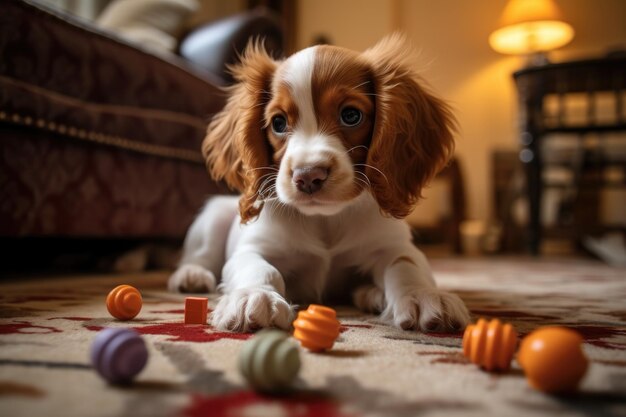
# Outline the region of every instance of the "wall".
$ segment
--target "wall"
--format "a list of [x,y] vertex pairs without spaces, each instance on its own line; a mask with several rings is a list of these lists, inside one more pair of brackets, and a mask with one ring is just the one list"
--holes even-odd
[[229,16],[240,13],[246,9],[245,0],[196,0],[199,4],[199,10],[195,13],[185,23],[185,29],[190,30],[206,23],[229,17]]
[[363,50],[375,43],[386,34],[393,32],[397,25],[392,14],[397,8],[397,0],[299,0],[297,7],[298,13],[298,20],[297,24],[298,30],[296,43],[299,49],[309,46],[316,35],[325,33],[335,45],[342,46],[357,50]]
[[[507,0],[466,1],[462,0],[299,0],[297,44],[301,47],[309,46],[315,35],[325,34],[337,45],[359,50],[365,49],[386,34],[398,30],[404,31],[420,52],[415,64],[437,92],[448,100],[454,107],[461,127],[457,143],[457,155],[462,165],[468,199],[468,214],[471,219],[487,220],[491,214],[491,196],[490,157],[493,149],[517,149],[516,94],[510,73],[524,65],[521,58],[500,55],[489,48],[487,39],[497,22]],[[576,57],[602,54],[611,46],[620,45],[626,49],[626,0],[562,0],[558,1],[565,18],[575,27],[576,35],[572,43],[550,55],[554,61]]]

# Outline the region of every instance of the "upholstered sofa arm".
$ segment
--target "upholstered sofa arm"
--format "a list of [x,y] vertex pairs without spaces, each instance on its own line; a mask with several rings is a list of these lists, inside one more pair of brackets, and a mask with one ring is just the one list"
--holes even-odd
[[0,108],[11,121],[24,123],[32,128],[50,130],[61,134],[112,145],[119,145],[159,154],[178,154],[190,159],[199,159],[200,142],[209,117],[223,106],[224,96],[220,88],[222,83],[217,77],[196,71],[175,55],[145,49],[72,16],[46,7],[40,3],[28,1],[9,1],[0,4]]

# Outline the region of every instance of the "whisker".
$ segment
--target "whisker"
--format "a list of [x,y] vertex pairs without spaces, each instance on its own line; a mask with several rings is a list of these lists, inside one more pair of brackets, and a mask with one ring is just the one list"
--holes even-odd
[[248,197],[247,196],[247,200],[252,200],[262,198],[265,192],[264,186],[265,188],[269,182],[270,183],[274,180],[276,176],[274,174],[274,177],[267,178],[261,185],[256,193]]
[[370,83],[369,79],[368,81],[366,81],[356,86],[351,88],[352,89],[354,90],[366,84]]
[[254,94],[260,94],[258,93],[269,95],[271,94],[271,92],[264,89],[253,89],[248,86],[246,86],[246,90],[251,93]]
[[274,183],[275,178],[268,178],[260,185],[259,190],[263,190],[269,187],[275,187],[276,185],[275,181]]
[[371,165],[367,164],[354,164],[354,166],[364,166],[372,169],[376,171],[382,175],[388,184],[390,184],[390,183],[387,177],[382,171],[375,167]]
[[364,178],[365,179],[358,178],[361,179],[362,181],[366,181],[369,186],[371,187],[371,182],[368,176],[363,172],[359,171],[354,171],[358,174],[362,175]]
[[360,178],[356,177],[354,178],[355,182],[356,182],[360,183],[363,188],[370,188],[367,182]]
[[265,190],[273,187],[275,187],[275,183],[271,183],[273,182],[275,178],[268,178],[263,182],[259,188],[258,194],[261,196],[267,191]]
[[268,173],[258,178],[253,184],[256,187],[259,182],[263,181],[260,187],[258,188],[262,188],[264,184],[268,181],[272,181],[276,179],[277,178],[277,174],[273,173]]
[[273,194],[276,189],[276,187],[275,185],[271,185],[268,187],[260,191],[259,194],[263,199],[267,199],[268,198],[268,194]]
[[355,146],[346,151],[346,153],[348,153],[355,149],[359,148],[363,148],[367,151],[369,148],[367,146],[363,145],[359,145]]
[[324,121],[322,121],[319,126],[319,133],[322,134],[333,135],[334,130],[335,128],[331,123]]
[[253,171],[259,170],[262,169],[267,169],[275,171],[278,171],[279,169],[275,167],[265,166],[264,167],[252,168],[247,170],[248,172]]
[[258,182],[263,179],[269,177],[277,177],[278,175],[276,173],[272,172],[265,174],[259,177],[255,182]]
[[357,176],[354,178],[357,178],[362,181],[363,181],[369,185],[370,186],[371,186],[371,182],[369,178],[364,173],[357,171],[355,172],[358,172],[362,177],[362,178]]

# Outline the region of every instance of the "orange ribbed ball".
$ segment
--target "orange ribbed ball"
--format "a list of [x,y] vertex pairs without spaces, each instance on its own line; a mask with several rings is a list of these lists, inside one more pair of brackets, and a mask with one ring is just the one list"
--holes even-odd
[[543,327],[531,333],[522,340],[518,354],[517,360],[523,369],[529,384],[534,388],[549,393],[565,393],[575,391],[588,368],[588,361],[582,349],[583,340],[580,334],[572,330],[562,327]]
[[495,319],[489,322],[481,318],[476,324],[468,326],[465,331],[463,339],[463,353],[470,361],[480,366],[488,371],[507,371],[510,367],[511,361],[516,349],[517,343],[517,333],[511,324],[503,324],[499,320]]
[[331,308],[319,305],[311,304],[308,309],[299,312],[297,318],[293,324],[295,330],[293,336],[300,342],[303,347],[315,352],[331,349],[339,334],[340,324],[336,317],[336,311]]
[[112,290],[108,295],[106,301],[107,309],[112,316],[120,320],[129,320],[135,317],[140,311],[142,307],[142,298],[140,292],[135,288],[129,285],[119,285]]

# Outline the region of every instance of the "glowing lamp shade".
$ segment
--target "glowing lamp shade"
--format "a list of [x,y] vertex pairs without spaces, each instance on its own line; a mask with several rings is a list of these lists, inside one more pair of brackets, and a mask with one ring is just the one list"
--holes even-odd
[[553,0],[509,0],[500,19],[499,29],[495,30],[489,37],[489,42],[492,48],[498,52],[506,54],[529,54],[548,51],[566,45],[574,38],[574,30],[569,24],[563,21],[560,11]]

